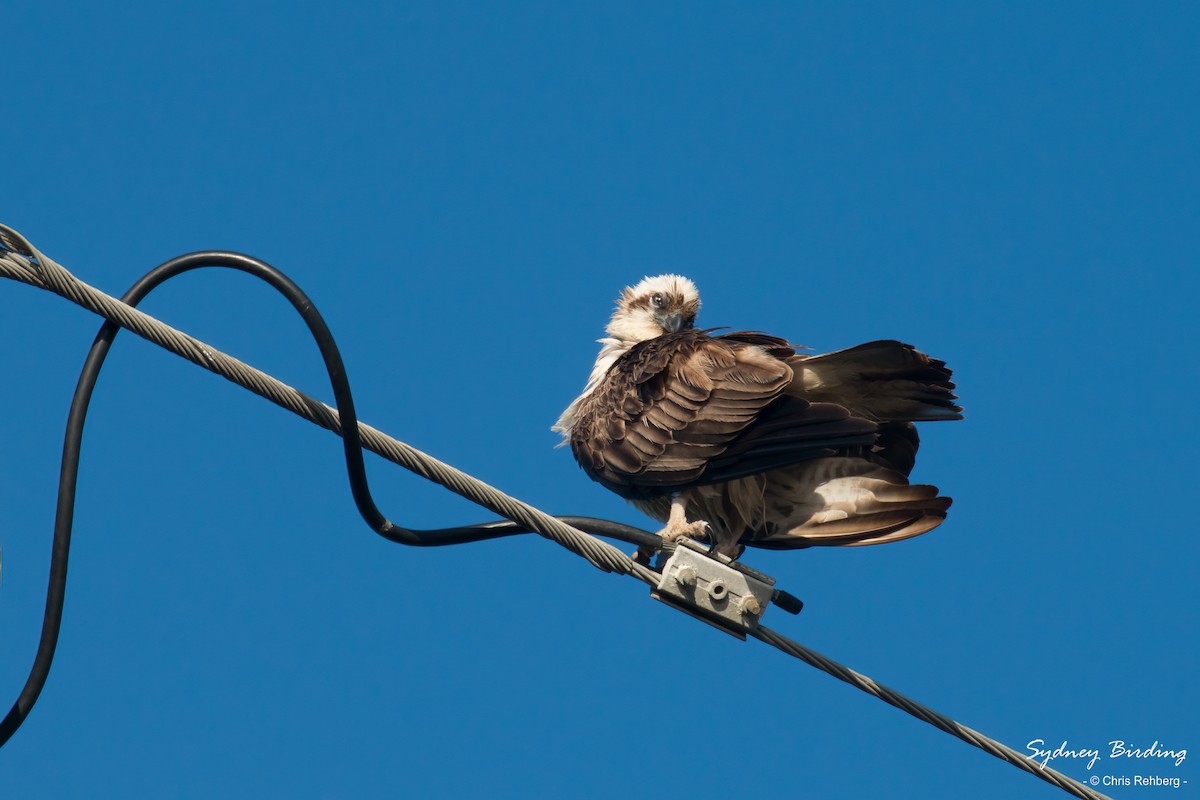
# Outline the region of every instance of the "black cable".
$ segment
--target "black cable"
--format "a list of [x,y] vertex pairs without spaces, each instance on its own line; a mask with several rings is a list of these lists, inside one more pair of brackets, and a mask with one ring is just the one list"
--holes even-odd
[[[532,532],[527,528],[506,520],[441,529],[419,530],[399,527],[383,516],[370,495],[353,397],[340,353],[326,323],[303,291],[280,271],[253,257],[227,251],[205,251],[187,254],[165,262],[142,277],[120,299],[129,306],[136,306],[153,290],[171,278],[198,268],[219,267],[236,269],[262,279],[285,296],[303,318],[319,348],[331,382],[339,417],[345,459],[352,493],[359,512],[370,527],[389,541],[412,546],[447,546]],[[47,679],[56,649],[63,613],[74,506],[84,424],[97,378],[121,326],[107,320],[99,331],[84,362],[70,408],[64,440],[45,615],[37,652],[27,681],[8,714],[0,722],[0,748],[10,739],[32,710]],[[662,543],[658,535],[630,526],[598,518],[566,516],[557,519],[586,532],[631,543],[656,550]],[[315,398],[301,394],[305,403],[320,404]]]

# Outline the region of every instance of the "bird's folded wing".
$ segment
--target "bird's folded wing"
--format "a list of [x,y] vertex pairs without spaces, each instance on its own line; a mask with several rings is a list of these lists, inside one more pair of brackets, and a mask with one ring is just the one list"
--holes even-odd
[[578,461],[595,479],[626,497],[644,496],[682,486],[715,483],[825,454],[832,448],[872,444],[876,425],[850,416],[844,408],[830,403],[814,403],[782,394],[793,378],[791,367],[771,350],[786,351],[785,341],[751,333],[712,337],[700,331],[688,331],[639,343],[617,362],[582,407],[570,441]]

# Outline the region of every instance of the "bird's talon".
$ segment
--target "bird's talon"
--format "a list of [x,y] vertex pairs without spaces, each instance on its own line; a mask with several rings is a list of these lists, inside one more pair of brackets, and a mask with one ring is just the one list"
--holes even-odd
[[659,533],[666,543],[675,543],[685,538],[689,538],[698,540],[710,538],[711,526],[705,521],[699,520],[695,522],[675,525],[670,524]]
[[659,550],[649,546],[641,546],[630,556],[635,562],[644,566],[650,566],[653,562],[655,556]]

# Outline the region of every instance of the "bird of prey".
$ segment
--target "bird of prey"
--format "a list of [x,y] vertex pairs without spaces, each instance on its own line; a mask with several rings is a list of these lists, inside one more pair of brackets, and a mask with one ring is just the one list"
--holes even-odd
[[787,340],[757,332],[719,332],[694,328],[701,301],[693,281],[677,274],[648,277],[621,293],[587,385],[554,425],[587,475],[666,525],[661,534],[668,542],[687,537],[708,541],[717,552],[736,559],[746,545],[775,549],[887,543],[927,533],[943,521],[951,501],[933,486],[908,483],[919,442],[914,422],[962,419],[946,364],[897,341],[876,341],[824,355],[801,355]]

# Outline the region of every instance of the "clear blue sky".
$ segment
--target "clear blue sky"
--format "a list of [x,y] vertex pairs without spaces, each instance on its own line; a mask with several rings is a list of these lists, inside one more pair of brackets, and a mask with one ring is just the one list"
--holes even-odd
[[[878,338],[903,338],[952,364],[968,418],[926,428],[916,476],[956,498],[948,523],[921,539],[880,548],[747,555],[808,605],[798,619],[772,611],[768,624],[1020,750],[1033,739],[1106,749],[1111,740],[1190,749],[1185,764],[1055,761],[1070,775],[1181,775],[1183,789],[1112,789],[1114,797],[1195,797],[1199,780],[1195,398],[1200,197],[1200,11],[1191,3],[645,4],[211,4],[19,2],[6,5],[0,217],[86,281],[115,295],[160,260],[202,247],[245,250],[285,270],[313,297],[339,336],[364,420],[549,511],[650,522],[582,475],[548,428],[583,383],[616,292],[646,274],[679,270],[701,286],[704,324],[762,329],[826,351]],[[0,756],[0,797],[285,797],[1066,797],[1056,790],[756,642],[741,644],[650,600],[641,583],[604,575],[536,536],[440,550],[408,550],[374,537],[353,511],[335,438],[127,334],[102,375],[87,429],[66,615],[57,662],[36,712]],[[6,710],[26,676],[40,624],[62,427],[75,376],[99,320],[51,294],[0,283],[0,547],[0,701]],[[324,399],[330,395],[314,348],[283,301],[242,275],[192,274],[146,302],[147,311]],[[404,524],[434,528],[491,516],[373,456],[368,465],[382,510]]]

